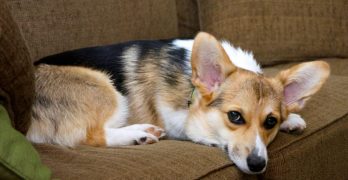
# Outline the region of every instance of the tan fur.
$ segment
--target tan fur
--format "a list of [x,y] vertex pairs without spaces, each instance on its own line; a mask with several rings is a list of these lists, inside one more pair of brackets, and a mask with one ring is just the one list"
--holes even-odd
[[[41,138],[48,139],[65,139],[71,147],[79,143],[83,143],[95,146],[105,146],[105,139],[103,127],[104,123],[115,111],[117,102],[116,93],[108,77],[103,73],[80,67],[63,67],[44,65],[37,67],[36,76],[36,100],[33,109],[33,122],[28,134],[33,134],[32,139],[35,134],[40,134]],[[73,138],[78,138],[75,140],[68,140]]]
[[[192,75],[179,68],[173,67],[168,56],[170,47],[164,47],[156,52],[150,50],[147,54],[139,56],[140,49],[135,45],[125,50],[122,55],[125,65],[125,85],[128,103],[124,105],[129,109],[127,124],[148,123],[162,127],[169,131],[177,125],[179,129],[174,130],[172,135],[184,133],[184,138],[200,143],[209,145],[217,144],[221,147],[226,147],[230,156],[241,162],[235,162],[244,172],[249,172],[245,163],[247,157],[259,146],[264,149],[275,137],[281,125],[287,118],[290,113],[296,112],[303,108],[304,104],[313,94],[319,90],[329,75],[329,66],[324,62],[319,61],[301,64],[280,72],[277,76],[272,78],[238,68],[232,63],[220,43],[212,36],[206,33],[199,33],[196,38],[193,46],[191,59]],[[74,146],[80,144],[85,144],[93,146],[108,146],[107,132],[111,138],[117,138],[114,127],[109,127],[105,131],[105,125],[111,117],[118,113],[117,109],[122,109],[122,105],[117,107],[122,100],[107,75],[100,71],[79,67],[40,65],[36,71],[36,99],[33,109],[33,121],[27,137],[34,142],[45,143],[54,143],[67,146]],[[163,136],[163,131],[156,127],[146,125],[129,127],[129,132],[120,135],[130,136],[134,128],[148,133],[145,138],[137,137],[137,144],[147,144],[157,142],[159,138]],[[228,117],[229,111],[238,111],[245,120],[245,124],[236,124],[231,122]],[[290,98],[291,102],[285,102],[285,92],[295,91],[291,87],[299,84],[303,90]],[[270,115],[278,121],[272,129],[266,129],[264,123]],[[188,109],[187,104],[193,86],[197,90],[193,104]],[[267,159],[267,151],[261,151],[257,154],[263,154]],[[172,122],[168,123],[168,119],[182,122]],[[211,73],[216,78],[209,79]],[[182,118],[175,120],[175,116]],[[203,71],[207,69],[214,72]],[[316,76],[311,78],[308,74]],[[165,75],[170,71],[171,75]],[[178,139],[183,137],[178,135]]]
[[[277,85],[265,77],[240,69],[237,70],[237,71],[229,76],[221,87],[221,93],[208,106],[204,103],[200,103],[197,109],[209,111],[213,108],[218,110],[226,126],[234,134],[240,134],[233,141],[239,141],[244,144],[248,142],[254,143],[253,137],[254,137],[256,130],[261,134],[264,141],[267,144],[274,138],[278,130],[278,128],[283,119],[281,116],[281,89],[277,89]],[[241,112],[246,121],[246,125],[237,125],[230,123],[226,114],[233,110]],[[265,130],[262,125],[266,117],[270,113],[279,120],[277,127],[270,130]],[[268,106],[273,111],[266,111]],[[244,146],[252,148],[253,144]],[[191,113],[196,113],[193,109]],[[261,94],[257,91],[262,91]],[[206,102],[203,99],[202,102]],[[261,87],[254,87],[259,86]],[[220,101],[222,102],[215,102]]]
[[[254,141],[248,141],[248,134],[253,135],[254,132],[259,132],[265,144],[271,143],[278,131],[279,126],[286,118],[290,112],[296,112],[300,108],[288,107],[282,102],[284,87],[291,81],[292,75],[296,73],[302,66],[314,66],[320,70],[322,77],[319,83],[306,94],[307,99],[317,91],[318,91],[329,75],[329,68],[328,64],[322,61],[301,64],[284,71],[280,72],[278,76],[274,78],[268,78],[246,70],[240,69],[235,67],[228,58],[222,47],[213,36],[201,32],[195,40],[194,46],[192,52],[192,68],[193,72],[192,76],[193,82],[203,96],[199,101],[199,107],[194,109],[205,110],[209,110],[211,105],[219,110],[220,114],[229,130],[234,134],[240,134],[240,138],[233,139],[236,141],[240,140],[243,143]],[[221,67],[225,79],[223,85],[213,92],[208,92],[205,87],[200,81],[197,74],[198,60],[198,55],[197,50],[202,44],[207,43],[202,41],[209,41],[209,43],[214,44],[219,51],[215,55],[217,58],[217,62]],[[240,112],[246,121],[246,125],[235,125],[228,121],[227,112],[234,110]],[[276,127],[269,130],[264,130],[263,123],[268,115],[271,115],[278,120]],[[196,113],[193,109],[190,113]]]
[[[284,87],[288,85],[297,79],[296,74],[298,74],[301,70],[305,68],[309,69],[310,68],[314,71],[321,72],[316,74],[311,72],[312,76],[314,75],[318,76],[319,80],[319,81],[314,84],[314,87],[310,88],[308,92],[307,91],[301,92],[304,94],[301,96],[305,97],[303,99],[304,103],[314,94],[319,90],[327,79],[330,73],[330,68],[328,64],[326,62],[322,61],[317,61],[313,62],[309,62],[300,64],[292,67],[279,73],[276,78],[279,80]],[[295,104],[292,104],[287,107],[288,111],[293,112],[297,112],[301,110],[303,108],[298,105],[299,104],[293,103]]]
[[[195,40],[192,52],[192,81],[202,96],[199,96],[193,106],[190,110],[187,127],[187,133],[190,139],[205,144],[225,144],[231,157],[244,172],[251,173],[246,164],[246,159],[257,146],[257,137],[259,136],[264,145],[268,145],[275,137],[282,122],[285,121],[290,113],[295,112],[303,108],[304,102],[310,98],[313,94],[319,90],[329,75],[329,68],[328,64],[322,61],[303,63],[281,72],[274,78],[269,78],[259,74],[238,68],[233,69],[234,66],[225,55],[226,54],[215,38],[207,34],[200,33]],[[206,85],[200,76],[200,63],[205,63],[204,58],[215,58],[218,65],[214,66],[219,68],[224,80],[211,91],[207,90]],[[299,101],[290,102],[286,103],[284,99],[285,89],[292,83],[302,84],[302,91],[296,90],[290,90],[297,93],[294,97]],[[227,114],[231,111],[236,111],[240,113],[245,120],[245,124],[235,124],[230,121]],[[277,123],[272,129],[266,129],[264,123],[269,115],[277,119]],[[200,51],[207,51],[207,49],[215,52],[212,57],[200,57]],[[210,41],[211,48],[199,49],[205,47],[208,40]],[[316,76],[315,79],[309,75]]]
[[[163,121],[157,111],[157,97],[160,97],[162,101],[173,106],[175,109],[186,108],[187,97],[191,90],[189,81],[186,80],[190,77],[185,77],[185,75],[180,73],[176,73],[177,86],[170,87],[166,84],[164,79],[160,76],[162,70],[157,67],[159,63],[165,66],[169,65],[167,60],[165,58],[161,59],[157,58],[156,52],[149,52],[145,58],[146,59],[127,59],[129,72],[125,74],[130,77],[126,83],[130,94],[128,96],[130,104],[129,105],[131,113],[128,123],[130,124],[143,123],[148,123],[156,125],[160,127],[164,127]],[[139,58],[136,55],[138,49],[133,47],[125,51],[124,56],[125,57]],[[142,74],[137,74],[133,68],[129,68],[135,65],[131,61],[140,61],[145,64],[138,70],[145,73]],[[168,49],[164,48],[161,53],[160,57],[166,57]]]
[[[196,52],[199,51],[199,47],[196,45],[207,46],[216,46],[217,48],[217,52],[210,52],[210,56],[215,56],[216,61],[216,65],[221,66],[221,70],[224,77],[225,78],[229,76],[230,74],[236,70],[236,68],[230,61],[226,53],[223,48],[218,41],[216,41],[214,37],[206,33],[201,33],[195,38],[195,42],[193,46],[192,53],[191,61],[192,71],[192,82],[193,84],[200,92],[204,100],[207,103],[211,102],[211,101],[215,96],[217,94],[207,89],[206,85],[202,83],[200,77],[199,78],[201,72],[199,72],[199,63],[197,62],[201,55],[202,54]],[[207,57],[202,57],[205,58]]]
[[[152,124],[157,125],[163,127],[163,125],[159,119],[155,107],[153,96],[151,96],[154,92],[152,88],[153,84],[146,83],[142,83],[142,81],[148,78],[153,79],[153,83],[157,82],[156,75],[153,73],[156,73],[156,67],[154,67],[152,63],[145,63],[142,67],[141,71],[146,72],[145,75],[140,77],[135,71],[135,67],[137,62],[141,60],[137,56],[138,50],[136,47],[132,47],[124,52],[125,62],[130,64],[126,66],[129,70],[125,73],[129,78],[126,84],[130,87],[129,92],[129,98],[128,96],[130,102],[129,107],[131,112],[135,112],[130,114],[129,121],[128,119],[129,124],[142,123],[147,123],[151,122]],[[151,62],[151,54],[149,54],[146,61]],[[143,105],[146,104],[146,106]]]

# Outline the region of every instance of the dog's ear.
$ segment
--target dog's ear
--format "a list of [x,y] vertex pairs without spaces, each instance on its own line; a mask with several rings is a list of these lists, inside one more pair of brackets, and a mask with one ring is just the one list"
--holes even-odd
[[213,36],[207,33],[201,32],[195,37],[193,46],[191,59],[192,73],[192,82],[194,86],[198,89],[202,96],[204,98],[208,101],[212,100],[214,92],[217,91],[221,84],[230,74],[236,70],[236,66],[233,65],[225,51],[222,46],[220,42],[216,40]]
[[280,72],[277,76],[283,86],[283,101],[286,105],[287,110],[291,113],[296,112],[300,110],[304,107],[306,101],[321,88],[323,84],[329,76],[330,72],[330,67],[326,62],[322,61],[314,61],[312,62],[302,63]]

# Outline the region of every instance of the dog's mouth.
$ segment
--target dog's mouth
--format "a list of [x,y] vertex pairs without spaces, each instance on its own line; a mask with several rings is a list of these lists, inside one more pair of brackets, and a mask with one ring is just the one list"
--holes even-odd
[[266,156],[264,154],[260,154],[260,151],[257,149],[253,149],[251,153],[246,157],[245,157],[239,152],[232,149],[237,149],[235,148],[230,148],[230,146],[227,145],[223,146],[224,151],[228,154],[229,157],[236,166],[242,171],[247,174],[260,174],[264,172],[265,172],[267,164],[267,153]]

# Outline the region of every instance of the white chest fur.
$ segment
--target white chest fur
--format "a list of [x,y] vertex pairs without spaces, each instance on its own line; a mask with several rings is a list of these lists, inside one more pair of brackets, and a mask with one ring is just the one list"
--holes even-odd
[[158,97],[157,100],[157,110],[159,113],[163,121],[165,128],[164,126],[167,136],[171,139],[175,139],[186,140],[187,138],[185,132],[185,125],[188,114],[188,110],[183,109],[177,110],[174,109],[169,105],[165,103]]

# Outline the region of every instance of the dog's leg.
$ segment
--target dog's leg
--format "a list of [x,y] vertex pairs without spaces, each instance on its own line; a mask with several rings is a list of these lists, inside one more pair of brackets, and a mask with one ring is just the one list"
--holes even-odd
[[306,127],[306,123],[303,118],[299,115],[297,114],[291,113],[287,116],[289,117],[280,125],[280,130],[289,133],[302,133],[303,131]]
[[151,144],[159,141],[159,138],[165,136],[164,130],[156,126],[148,124],[134,124],[136,125],[132,125],[121,128],[105,128],[106,144],[109,147],[121,146],[128,145],[147,144]]

